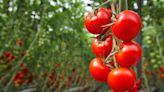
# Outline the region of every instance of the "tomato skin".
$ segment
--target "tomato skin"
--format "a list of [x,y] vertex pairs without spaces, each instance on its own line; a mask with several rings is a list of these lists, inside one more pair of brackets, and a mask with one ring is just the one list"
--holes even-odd
[[136,85],[135,84],[133,88],[132,86],[132,88],[127,91],[129,92],[138,92],[138,86]]
[[139,79],[139,80],[136,81],[136,86],[139,88],[141,86],[142,82],[143,81]]
[[110,52],[111,52],[112,48],[112,36],[110,35],[108,35],[105,39],[104,41],[100,41],[100,37],[98,35],[96,39],[95,37],[92,41],[92,50],[95,55],[99,57],[107,57]]
[[84,22],[85,26],[90,33],[95,34],[103,34],[107,31],[108,31],[109,28],[108,28],[104,30],[103,31],[103,27],[102,26],[110,23],[111,22],[111,18],[112,14],[110,10],[105,8],[101,8],[101,6],[96,13],[95,15],[91,13],[88,13],[85,17]]
[[164,79],[164,74],[161,74],[161,78]]
[[123,91],[128,90],[132,88],[133,87],[134,87],[136,79],[136,75],[135,75],[134,71],[131,70],[127,68],[116,68],[109,73],[107,81],[110,88],[113,88],[111,89],[119,91],[122,92],[120,91],[125,92]]
[[93,59],[90,63],[89,67],[90,73],[94,79],[100,82],[103,82],[107,80],[107,77],[110,71],[110,68],[106,66],[103,62],[103,58],[98,57],[98,58]]
[[124,11],[119,14],[118,15],[116,20],[113,26],[112,25],[112,30],[115,36],[119,39],[125,41],[129,41],[133,39],[137,36],[141,29],[142,25],[141,19],[139,15],[135,12],[130,10],[126,10]]
[[162,68],[161,66],[161,70],[164,74],[164,65]]
[[136,42],[132,41],[128,42],[123,42],[121,45],[121,47],[120,52],[115,55],[116,59],[116,61],[120,66],[129,68],[129,67],[137,64],[140,59],[142,55],[142,50],[140,46]]

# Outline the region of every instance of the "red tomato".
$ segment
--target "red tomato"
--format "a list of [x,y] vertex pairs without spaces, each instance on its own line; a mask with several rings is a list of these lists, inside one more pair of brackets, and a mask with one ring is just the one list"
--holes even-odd
[[112,90],[112,92],[127,92],[125,90],[123,91],[116,90]]
[[110,35],[106,37],[104,41],[100,41],[100,36],[98,36],[98,37],[93,39],[92,42],[92,50],[96,56],[101,57],[107,57],[110,52],[111,52],[112,48],[112,36]]
[[21,79],[18,79],[14,80],[15,85],[17,86],[21,86],[23,84],[23,80]]
[[12,55],[11,52],[7,51],[5,52],[4,52],[3,56],[6,57],[8,57]]
[[33,75],[31,73],[28,77],[27,81],[26,79],[26,84],[28,85],[32,82],[33,78]]
[[23,44],[22,38],[18,38],[17,43],[16,41],[17,46],[22,46]]
[[85,21],[84,19],[85,25],[86,27],[89,32],[93,34],[101,34],[106,32],[106,30],[107,32],[109,28],[108,28],[104,30],[104,28],[102,26],[110,23],[111,22],[111,18],[112,14],[110,10],[105,8],[99,8],[97,12],[96,11],[96,15],[92,14],[93,13],[88,13],[85,17]]
[[137,84],[136,86],[135,84],[134,87],[133,87],[129,90],[127,91],[130,92],[137,92],[138,88]]
[[140,59],[142,55],[142,51],[141,47],[135,42],[131,41],[129,42],[123,42],[121,45],[120,52],[116,54],[116,61],[120,66],[125,67],[129,67],[135,65]]
[[90,68],[90,73],[94,79],[100,82],[103,82],[107,80],[107,77],[110,71],[109,67],[106,66],[103,62],[103,58],[98,58],[100,57],[93,59],[90,63],[89,70]]
[[162,73],[161,78],[164,79],[164,74],[163,75]]
[[164,74],[164,65],[162,68],[161,66],[161,70]]
[[141,86],[142,82],[140,79],[136,81],[136,86],[139,87]]
[[126,10],[124,11],[119,14],[118,15],[116,20],[113,26],[112,25],[112,30],[115,36],[121,40],[125,41],[129,41],[135,38],[140,31],[142,26],[141,18],[140,17],[136,12],[130,10]]
[[22,72],[18,72],[15,77],[15,79],[23,79],[24,77],[24,73]]
[[135,84],[136,79],[136,75],[135,75],[134,71],[131,70],[127,68],[116,68],[109,73],[107,81],[110,88],[112,88],[114,90],[125,92],[123,91],[128,90],[132,88]]

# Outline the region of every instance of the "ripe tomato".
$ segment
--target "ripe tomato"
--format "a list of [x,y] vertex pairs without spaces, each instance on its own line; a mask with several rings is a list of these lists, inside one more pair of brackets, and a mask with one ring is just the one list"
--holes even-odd
[[128,42],[123,42],[121,45],[120,52],[115,55],[116,57],[116,61],[120,66],[125,67],[129,67],[135,65],[140,59],[142,55],[142,51],[141,47],[135,42],[132,41]]
[[124,11],[119,14],[118,15],[116,20],[113,26],[112,25],[112,30],[115,36],[121,40],[125,41],[129,41],[135,38],[140,31],[142,26],[142,23],[140,17],[136,12],[130,10],[126,10]]
[[142,80],[138,79],[136,82],[136,86],[139,88],[141,86],[142,82]]
[[110,23],[111,22],[111,18],[112,14],[110,9],[103,8],[99,8],[95,15],[91,13],[88,13],[85,17],[85,21],[84,19],[85,25],[86,27],[89,32],[93,34],[101,34],[106,32],[106,30],[107,32],[109,28],[108,28],[104,30],[102,26]]
[[15,81],[14,79],[15,86],[21,86],[23,83],[23,79],[16,79]]
[[162,73],[161,78],[164,79],[164,74],[163,75]]
[[23,44],[22,38],[18,38],[17,43],[16,41],[17,46],[22,46]]
[[161,70],[164,74],[164,65],[162,68],[161,66]]
[[94,38],[92,41],[92,50],[96,56],[101,57],[107,57],[110,52],[111,52],[112,48],[112,36],[110,35],[106,37],[104,41],[100,41],[100,36],[97,36],[97,38]]
[[103,82],[107,80],[107,77],[110,71],[110,70],[103,62],[103,58],[98,58],[100,57],[93,59],[90,63],[89,70],[90,68],[90,73],[94,79],[100,82]]
[[134,87],[133,87],[129,90],[127,91],[130,92],[137,92],[138,88],[137,84],[136,86],[135,84]]
[[107,81],[110,88],[114,89],[113,90],[122,91],[125,92],[123,91],[128,90],[132,88],[135,84],[136,79],[136,75],[135,75],[134,71],[131,70],[127,68],[116,68],[109,73]]

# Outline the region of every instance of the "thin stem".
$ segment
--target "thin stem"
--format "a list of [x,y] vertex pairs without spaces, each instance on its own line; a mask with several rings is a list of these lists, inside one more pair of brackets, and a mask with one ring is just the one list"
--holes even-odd
[[119,14],[122,10],[122,0],[119,0]]
[[114,52],[109,54],[105,60],[107,62],[111,56],[115,55],[115,54],[119,52],[117,51]]
[[160,56],[162,57],[163,65],[164,63],[164,56],[162,52],[163,52],[162,47],[159,40],[159,35],[157,35],[156,40],[158,48],[159,46],[159,50]]
[[146,88],[146,92],[150,92],[150,90],[148,80],[145,74],[145,71],[143,71],[143,77]]
[[107,1],[101,4],[97,7],[94,8],[94,11],[98,9],[98,8],[107,4],[110,2],[111,2],[111,0],[107,0]]
[[115,15],[117,15],[116,9],[115,8],[114,3],[111,3],[112,14],[113,13]]
[[128,10],[128,2],[129,1],[125,0],[125,10]]
[[115,23],[108,23],[110,24],[102,25],[102,27],[107,27],[107,28],[113,25]]
[[[113,56],[114,66],[117,67],[119,66],[117,65],[115,56]],[[113,46],[116,47],[116,41],[113,36]]]
[[114,67],[108,63],[105,63],[105,65],[109,67],[111,69],[115,68]]

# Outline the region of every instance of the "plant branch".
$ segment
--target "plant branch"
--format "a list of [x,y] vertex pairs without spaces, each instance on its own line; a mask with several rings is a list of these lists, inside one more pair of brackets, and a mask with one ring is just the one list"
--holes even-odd
[[108,0],[106,1],[98,6],[99,7],[96,7],[93,9],[94,11],[98,9],[98,8],[107,4],[112,1],[110,0]]
[[122,10],[122,0],[119,0],[119,14]]
[[125,0],[125,9],[128,10],[128,0]]

